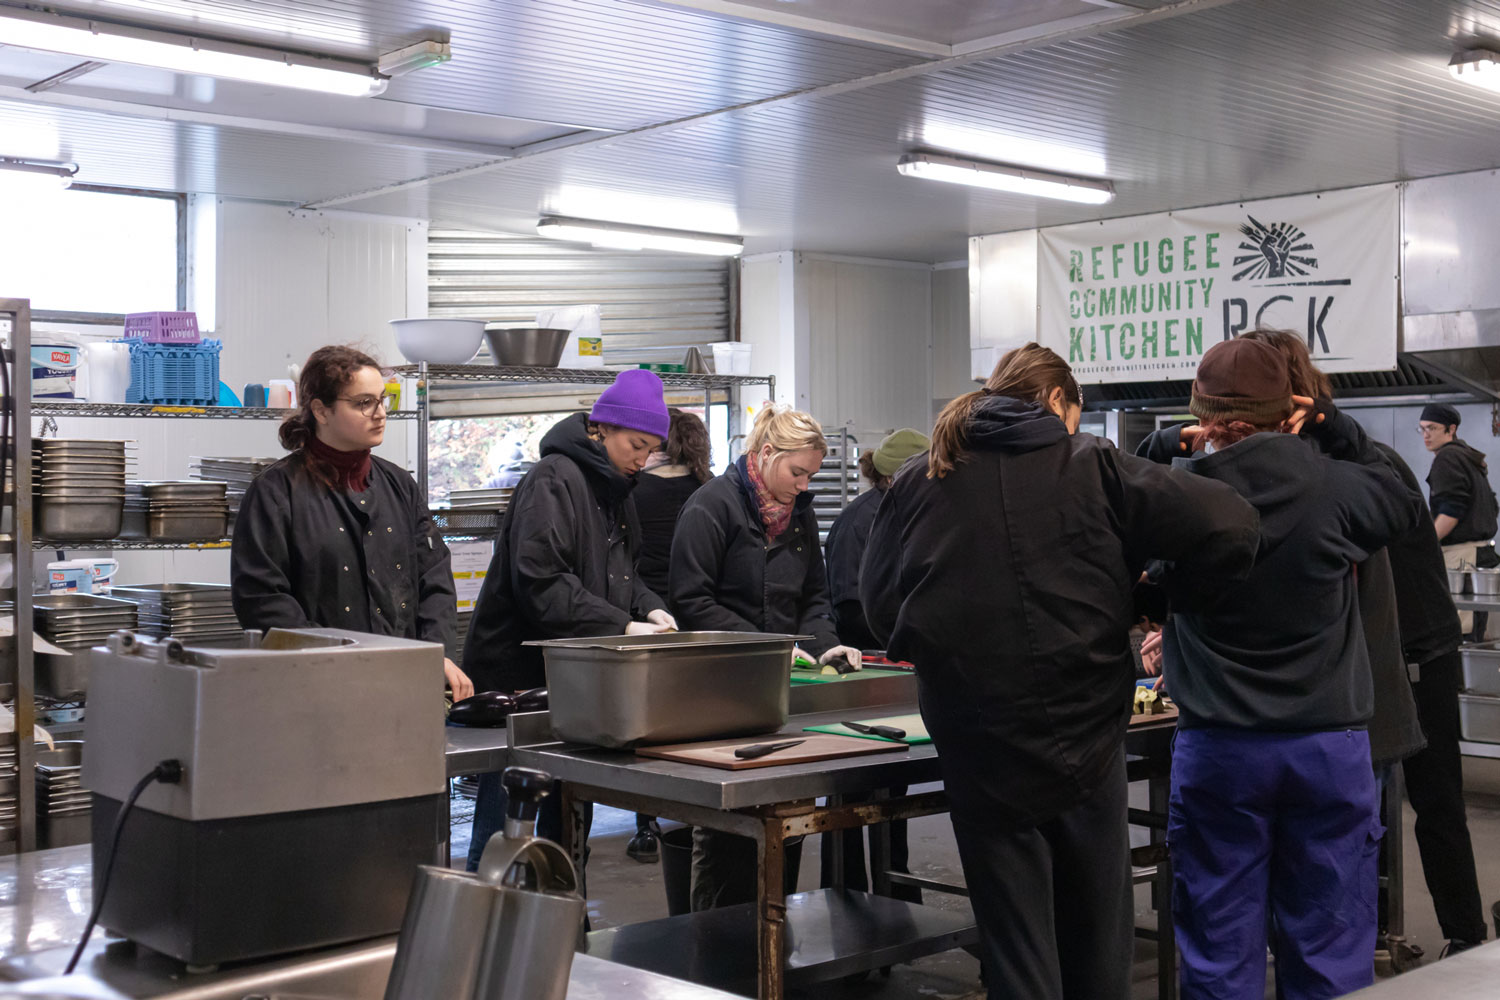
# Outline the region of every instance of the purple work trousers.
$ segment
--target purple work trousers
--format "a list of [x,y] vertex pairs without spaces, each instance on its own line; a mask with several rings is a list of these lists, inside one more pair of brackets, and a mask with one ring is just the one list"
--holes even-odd
[[1379,792],[1371,768],[1367,734],[1362,731],[1282,733],[1213,728],[1183,728],[1177,733],[1173,757],[1168,837],[1174,876],[1174,919],[1181,960],[1181,988],[1183,1000],[1262,1000],[1265,986],[1268,926],[1274,935],[1278,995],[1287,1000],[1322,1000],[1340,996],[1373,983],[1373,943],[1376,937],[1377,859],[1382,832]]

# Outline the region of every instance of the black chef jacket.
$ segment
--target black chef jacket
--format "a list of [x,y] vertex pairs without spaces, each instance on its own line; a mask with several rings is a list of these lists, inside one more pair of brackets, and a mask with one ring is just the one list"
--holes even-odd
[[441,643],[450,659],[455,651],[456,600],[448,548],[433,526],[430,513],[409,473],[381,458],[372,458],[369,486],[361,493],[342,493],[322,484],[305,470],[300,450],[267,469],[250,487],[242,501],[233,534],[231,572],[233,605],[242,627],[253,629],[327,627]]

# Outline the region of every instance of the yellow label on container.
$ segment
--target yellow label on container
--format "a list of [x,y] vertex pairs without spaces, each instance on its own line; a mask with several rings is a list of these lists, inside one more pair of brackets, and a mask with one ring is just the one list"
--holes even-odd
[[580,357],[602,357],[603,349],[602,338],[594,337],[580,337],[577,342],[578,346],[578,353]]

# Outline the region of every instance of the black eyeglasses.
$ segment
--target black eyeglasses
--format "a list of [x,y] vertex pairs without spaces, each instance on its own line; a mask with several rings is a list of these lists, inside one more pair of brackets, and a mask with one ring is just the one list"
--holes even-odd
[[361,395],[363,396],[351,397],[339,396],[338,399],[346,402],[364,416],[373,416],[376,411],[384,406],[384,400],[389,397],[370,395]]

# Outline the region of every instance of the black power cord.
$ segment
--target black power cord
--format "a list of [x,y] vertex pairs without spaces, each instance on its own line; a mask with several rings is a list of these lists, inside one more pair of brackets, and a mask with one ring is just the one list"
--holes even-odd
[[140,796],[152,783],[177,784],[181,782],[184,768],[179,760],[170,759],[159,762],[152,770],[138,781],[122,805],[114,824],[109,853],[105,860],[101,875],[95,884],[93,906],[80,940],[63,974],[69,975],[74,972],[101,914],[125,822]]

